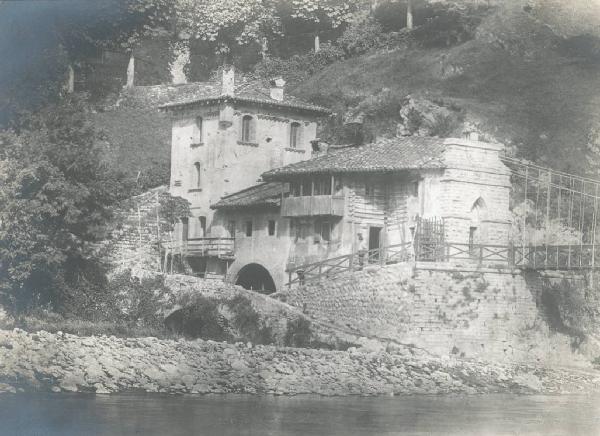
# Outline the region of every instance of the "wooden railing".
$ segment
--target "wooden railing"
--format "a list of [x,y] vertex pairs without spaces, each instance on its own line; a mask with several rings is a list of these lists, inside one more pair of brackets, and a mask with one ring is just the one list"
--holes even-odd
[[302,265],[288,270],[289,279],[288,286],[295,284],[301,285],[305,283],[319,280],[323,278],[331,278],[345,272],[363,269],[364,265],[373,264],[387,264],[408,261],[413,255],[411,248],[412,243],[404,243],[381,248],[344,255],[317,262]]
[[192,238],[192,239],[176,241],[169,241],[163,242],[163,247],[173,253],[188,256],[217,257],[222,258],[234,258],[235,242],[234,238]]
[[598,268],[600,264],[600,247],[591,244],[542,246],[520,246],[448,243],[438,244],[419,244],[405,243],[359,253],[353,253],[299,266],[288,270],[289,278],[288,286],[331,278],[345,272],[359,270],[369,264],[386,264],[411,261],[430,262],[458,262],[480,266],[543,270],[577,270]]

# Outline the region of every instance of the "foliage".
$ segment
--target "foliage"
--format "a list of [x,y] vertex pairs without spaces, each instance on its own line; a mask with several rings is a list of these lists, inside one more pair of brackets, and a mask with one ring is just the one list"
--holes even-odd
[[279,76],[283,77],[290,86],[297,84],[336,61],[343,58],[344,53],[341,49],[334,45],[323,43],[319,52],[311,52],[301,55],[294,55],[288,59],[274,58],[267,58],[255,66],[255,73],[258,78],[269,79]]
[[208,339],[219,341],[231,341],[234,339],[229,326],[229,322],[226,317],[222,315],[219,309],[220,304],[217,300],[201,296],[197,296],[194,303],[176,312],[168,317],[165,321],[166,326],[175,331],[188,337]]
[[246,339],[256,344],[272,344],[274,341],[272,330],[262,322],[259,315],[252,306],[251,300],[242,295],[236,295],[232,300],[227,302],[227,305],[233,314],[232,326]]
[[526,236],[525,240],[527,244],[538,245],[557,245],[580,244],[583,236],[580,230],[566,225],[559,220],[555,218],[546,221],[545,214],[540,213],[536,214],[533,200],[528,200],[518,204],[513,207],[511,220],[512,224],[510,239],[513,244],[519,245],[523,243],[523,232]]
[[183,217],[187,217],[191,216],[190,205],[189,201],[184,199],[181,197],[173,197],[169,193],[159,196],[159,216],[163,225],[161,229],[162,232],[168,232],[172,230],[174,225]]
[[249,341],[259,344],[272,344],[275,340],[271,329],[266,325],[253,307],[249,299],[241,295],[237,295],[230,300],[221,301],[200,295],[194,297],[194,303],[176,312],[168,317],[165,322],[168,327],[179,333],[190,337],[232,342],[238,340]]
[[286,333],[284,339],[284,343],[286,346],[307,348],[311,347],[312,341],[312,333],[310,321],[304,318],[299,317],[292,320],[288,320]]
[[428,122],[428,129],[431,136],[444,137],[448,137],[456,127],[452,116],[439,113],[433,115],[433,120]]
[[412,36],[425,47],[447,47],[453,45],[462,43],[473,38],[476,30],[482,19],[486,10],[484,6],[474,7],[466,7],[462,5],[439,3],[434,3],[428,7],[424,15],[422,24],[413,30]]
[[60,104],[49,107],[37,114],[24,117],[14,131],[4,131],[0,135],[0,290],[3,300],[15,310],[22,310],[34,304],[58,304],[60,293],[68,287],[83,280],[91,270],[95,279],[94,255],[92,243],[102,239],[112,214],[111,206],[129,193],[123,190],[122,177],[112,171],[101,161],[99,148],[95,144],[95,132],[85,119],[85,106],[80,99],[69,99]]
[[569,280],[563,280],[561,283],[551,284],[542,290],[541,301],[544,310],[550,327],[557,331],[567,334],[573,337],[575,341],[573,345],[576,346],[589,334],[598,335],[598,323],[600,320],[600,300],[597,289],[591,288],[584,289],[574,285]]
[[92,281],[78,283],[77,286],[70,286],[64,296],[59,307],[59,312],[67,318],[79,319],[87,321],[121,323],[128,327],[139,327],[155,329],[160,329],[163,325],[161,310],[169,298],[170,292],[164,284],[164,277],[160,276],[140,278],[132,275],[130,270],[122,270],[109,278],[99,277]]
[[336,43],[345,52],[347,56],[353,56],[362,54],[381,45],[384,39],[383,28],[378,22],[372,19],[368,19],[363,21],[351,24],[337,40]]

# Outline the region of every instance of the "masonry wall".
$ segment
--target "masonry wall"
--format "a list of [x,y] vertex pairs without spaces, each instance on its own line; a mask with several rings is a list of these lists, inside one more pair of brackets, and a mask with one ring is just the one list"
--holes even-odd
[[525,275],[517,271],[452,267],[447,264],[420,264],[420,268],[414,269],[410,263],[382,267],[368,267],[363,271],[339,277],[332,281],[310,284],[285,291],[286,302],[302,309],[305,313],[316,318],[351,329],[363,336],[394,340],[415,346],[440,355],[457,355],[516,361],[529,361],[538,359],[557,360],[572,353],[570,346],[571,338],[550,332],[539,307],[539,293],[544,282],[538,274]]
[[445,223],[446,241],[465,244],[469,242],[471,228],[476,229],[473,242],[486,244],[507,245],[510,222],[509,200],[510,196],[510,171],[500,160],[501,145],[447,138],[444,159],[447,166],[441,180],[441,191],[438,198],[440,213]]
[[[271,169],[310,158],[312,153],[310,141],[315,139],[317,126],[315,117],[308,116],[295,111],[285,109],[277,110],[264,107],[260,108],[250,105],[237,104],[194,108],[176,111],[172,116],[171,171],[170,193],[175,196],[183,197],[191,202],[192,213],[194,217],[205,216],[209,233],[214,212],[209,206],[219,201],[221,197],[255,185],[261,174]],[[241,142],[242,118],[247,115],[253,116],[253,139],[249,142]],[[299,122],[302,130],[299,143],[296,148],[289,148],[290,126],[292,122]],[[190,221],[189,237],[202,237],[198,219],[194,219]],[[202,117],[203,123],[201,138],[196,127],[196,117]],[[198,181],[196,163],[200,164],[200,180]]]

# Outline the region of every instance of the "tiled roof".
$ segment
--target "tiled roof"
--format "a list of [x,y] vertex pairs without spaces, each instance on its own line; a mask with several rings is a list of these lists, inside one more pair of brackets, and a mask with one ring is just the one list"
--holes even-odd
[[274,106],[305,110],[325,114],[331,113],[330,109],[320,106],[311,104],[303,101],[293,96],[288,93],[284,93],[284,97],[282,101],[277,100],[270,98],[270,89],[261,81],[249,81],[236,85],[233,96],[225,95],[221,95],[221,87],[220,83],[202,83],[197,85],[202,87],[203,92],[190,98],[174,98],[167,104],[162,105],[160,108],[165,110],[190,106],[202,103],[210,103],[224,101],[236,101],[263,104]]
[[282,180],[288,177],[306,174],[326,174],[356,172],[391,172],[412,169],[424,169],[443,168],[444,139],[427,137],[395,137],[397,138],[384,139],[362,146],[335,149],[322,156],[271,170],[263,174],[262,178],[267,181]]
[[270,183],[263,183],[223,197],[220,201],[211,206],[212,209],[221,209],[257,206],[274,206],[276,207],[280,205],[281,197],[282,183],[272,182]]
[[164,105],[174,101],[186,101],[199,99],[209,97],[215,95],[220,91],[221,87],[220,83],[212,82],[195,82],[197,83],[180,84],[176,85],[172,84],[167,84],[147,86],[136,86],[122,91],[122,100],[121,104],[129,106],[150,107],[154,107]]

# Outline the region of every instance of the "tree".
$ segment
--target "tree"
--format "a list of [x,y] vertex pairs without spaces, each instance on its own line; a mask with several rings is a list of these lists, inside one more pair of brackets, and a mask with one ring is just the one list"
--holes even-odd
[[120,177],[102,163],[100,150],[95,144],[95,132],[85,119],[85,105],[78,99],[68,99],[61,104],[49,107],[38,114],[25,117],[15,130],[0,132],[0,295],[4,303],[16,311],[22,311],[37,305],[60,306],[61,297],[69,287],[80,286],[88,280],[95,281],[99,270],[93,243],[102,238],[112,215],[111,206],[128,192]]

